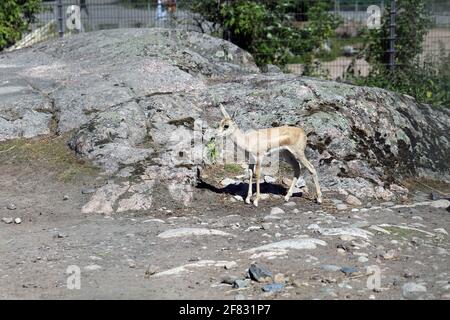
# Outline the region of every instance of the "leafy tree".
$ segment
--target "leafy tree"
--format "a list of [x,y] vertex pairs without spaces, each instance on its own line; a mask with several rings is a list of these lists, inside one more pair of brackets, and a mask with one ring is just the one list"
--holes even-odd
[[253,54],[258,65],[270,64],[285,65],[291,55],[301,55],[306,60],[313,60],[308,58],[327,38],[331,37],[340,20],[326,12],[326,5],[321,1],[314,1],[313,5],[308,6],[309,22],[301,26],[295,23],[295,18],[292,13],[301,2],[310,2],[301,0],[276,0],[258,1],[246,0],[224,1],[219,2],[215,0],[194,0],[190,10],[199,14],[203,20],[221,27],[223,31],[223,37]]
[[41,8],[41,0],[0,0],[0,50],[1,50],[13,44],[21,38],[23,32],[27,30],[30,23],[34,22],[35,18],[35,14],[39,12]]
[[349,79],[357,84],[380,87],[414,96],[418,101],[435,105],[442,105],[450,107],[450,55],[442,48],[439,56],[421,56],[423,50],[422,45],[431,23],[430,15],[426,8],[426,0],[397,0],[395,55],[395,68],[392,73],[388,68],[389,58],[387,51],[389,47],[389,28],[390,22],[388,12],[383,15],[381,28],[377,30],[372,30],[366,33],[365,38],[366,48],[362,55],[367,59],[371,66],[371,70],[368,77],[362,77],[351,75]]
[[[396,28],[395,53],[395,63],[398,68],[403,69],[408,68],[414,62],[414,58],[422,52],[422,44],[425,36],[431,25],[430,15],[426,8],[425,0],[397,0]],[[380,29],[373,29],[368,32],[365,37],[365,41],[367,45],[366,58],[371,65],[375,66],[375,71],[379,72],[386,68],[389,62],[389,52],[390,18],[389,14],[390,10],[390,1],[385,12],[382,17],[382,24]]]

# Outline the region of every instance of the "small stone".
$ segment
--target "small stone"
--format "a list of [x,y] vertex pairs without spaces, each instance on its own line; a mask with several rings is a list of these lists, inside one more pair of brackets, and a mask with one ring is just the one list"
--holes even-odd
[[224,264],[224,268],[227,270],[229,270],[235,267],[237,266],[235,265],[237,265],[235,261],[229,261]]
[[268,277],[270,280],[273,276],[272,272],[267,269],[267,268],[260,266],[256,264],[252,264],[249,269],[249,272],[250,278],[256,281],[260,282],[264,282],[268,280]]
[[295,207],[296,205],[296,203],[292,201],[285,203],[284,206],[289,207]]
[[402,288],[402,292],[403,296],[404,297],[408,299],[415,298],[422,293],[428,292],[425,286],[424,285],[412,282],[407,282],[409,283],[404,284]]
[[7,224],[11,224],[14,220],[15,219],[8,217],[10,218],[2,218],[2,221]]
[[274,183],[276,182],[276,178],[266,175],[265,177],[264,175],[264,181],[267,183]]
[[146,276],[150,276],[157,273],[159,269],[159,267],[154,265],[149,265],[145,273]]
[[234,195],[236,196],[233,196],[233,200],[234,199],[238,201],[243,201],[245,200],[241,197],[243,196],[238,195]]
[[128,259],[126,260],[129,267],[132,268],[136,268],[136,264],[134,260],[132,259]]
[[356,238],[350,235],[344,234],[339,237],[342,241],[352,241],[356,239]]
[[277,215],[268,215],[263,218],[265,220],[263,221],[276,220],[281,220],[282,218]]
[[352,195],[348,195],[345,201],[346,201],[347,204],[354,206],[362,206],[362,202],[356,197]]
[[448,235],[448,232],[443,228],[437,228],[435,229],[434,230],[434,231],[442,234]]
[[342,254],[347,253],[345,252],[347,251],[342,248],[338,248],[337,251],[338,253]]
[[88,271],[93,271],[98,270],[102,268],[101,266],[97,265],[93,264],[95,265],[89,265],[83,268]]
[[262,229],[265,230],[270,230],[272,223],[262,223]]
[[351,276],[351,274],[355,273],[359,270],[357,268],[353,267],[343,267],[339,270],[342,272],[347,276]]
[[239,280],[235,280],[233,284],[233,288],[239,289],[247,287],[250,283],[251,281],[250,279],[246,279],[242,280],[238,279]]
[[21,224],[22,221],[21,218],[15,218],[14,221],[15,224]]
[[232,179],[228,178],[226,178],[221,181],[220,182],[221,185],[225,187],[231,184],[236,184],[236,181]]
[[282,211],[282,209],[278,207],[274,207],[273,209],[272,207],[270,214],[272,215],[283,214],[285,213],[283,209]]
[[10,210],[16,210],[17,208],[15,204],[13,203],[11,203],[7,205],[7,209]]
[[363,263],[368,262],[369,259],[367,257],[363,256],[359,256],[358,258],[358,262]]
[[245,296],[241,294],[238,294],[234,296],[234,300],[246,300],[246,297]]
[[84,194],[92,194],[96,192],[96,189],[94,188],[85,188],[81,190],[81,193]]
[[342,203],[340,203],[336,204],[336,206],[337,210],[341,211],[346,210],[348,209],[347,205]]
[[236,280],[240,280],[239,278],[235,276],[226,275],[222,277],[221,282],[222,283],[228,284],[230,285],[234,285],[234,284]]
[[437,208],[444,208],[444,209],[449,207],[450,205],[450,201],[445,199],[440,199],[442,200],[433,201],[431,204],[432,207]]
[[65,238],[68,236],[62,233],[59,233],[59,232],[53,236],[55,237],[53,238]]
[[384,253],[381,253],[380,256],[385,260],[392,260],[396,255],[396,254],[395,250],[391,249]]
[[68,195],[64,195],[63,197],[63,201],[65,201],[69,199],[69,196]]
[[300,210],[296,208],[295,207],[292,211],[293,214],[299,214],[300,212]]
[[284,283],[286,282],[286,278],[285,277],[282,273],[279,273],[275,275],[274,278],[274,282],[279,283]]
[[325,271],[331,272],[335,272],[340,270],[341,268],[341,267],[334,265],[321,265],[320,268]]
[[271,283],[263,286],[262,289],[265,292],[272,292],[274,293],[283,291],[285,287],[285,285],[280,283]]

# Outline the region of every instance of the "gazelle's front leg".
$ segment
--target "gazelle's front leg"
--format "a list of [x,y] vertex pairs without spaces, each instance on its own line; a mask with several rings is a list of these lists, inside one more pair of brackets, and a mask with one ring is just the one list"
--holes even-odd
[[249,184],[248,193],[245,202],[248,204],[250,204],[252,195],[252,187],[253,169],[253,165],[250,164],[248,168],[249,178]]
[[256,166],[255,170],[256,174],[256,195],[255,199],[253,203],[256,206],[258,206],[258,202],[260,198],[260,180],[261,166],[262,158],[258,157],[256,161]]

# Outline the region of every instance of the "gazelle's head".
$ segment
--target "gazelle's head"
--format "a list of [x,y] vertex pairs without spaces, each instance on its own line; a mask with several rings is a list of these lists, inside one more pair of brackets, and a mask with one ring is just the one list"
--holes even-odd
[[236,128],[236,125],[223,106],[223,105],[220,104],[220,108],[222,113],[224,117],[221,121],[219,127],[218,132],[218,136],[224,137],[232,134]]

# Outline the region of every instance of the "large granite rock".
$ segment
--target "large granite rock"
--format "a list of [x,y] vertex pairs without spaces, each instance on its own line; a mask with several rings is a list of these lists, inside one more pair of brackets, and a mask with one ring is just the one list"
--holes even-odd
[[[243,130],[283,125],[298,125],[305,128],[309,139],[307,154],[317,168],[323,189],[351,193],[359,197],[390,198],[403,189],[396,187],[404,177],[411,176],[450,181],[450,113],[448,109],[434,108],[420,104],[410,97],[375,88],[360,87],[275,72],[261,73],[248,53],[225,41],[197,33],[176,30],[154,29],[122,29],[83,34],[38,45],[31,48],[0,55],[0,141],[16,138],[73,132],[69,145],[79,155],[93,160],[113,176],[132,181],[121,186],[107,185],[104,190],[122,190],[116,201],[126,205],[108,207],[108,212],[147,209],[149,205],[138,195],[141,188],[132,187],[144,183],[146,195],[151,188],[164,186],[177,202],[189,204],[195,184],[201,158],[205,153],[204,144],[214,136],[214,128],[221,117],[217,104],[223,103]],[[90,204],[85,211],[102,206]]]

